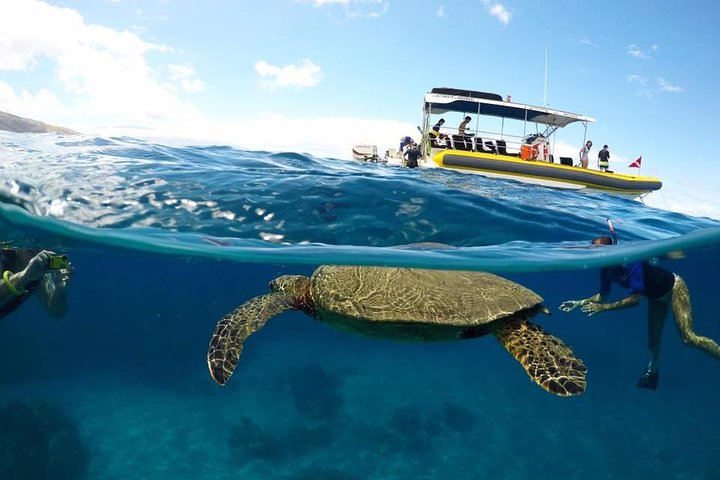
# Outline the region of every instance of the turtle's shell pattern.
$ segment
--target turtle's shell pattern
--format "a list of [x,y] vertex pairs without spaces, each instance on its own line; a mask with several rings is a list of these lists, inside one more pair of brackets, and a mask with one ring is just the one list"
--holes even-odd
[[514,282],[486,272],[438,270],[403,268],[350,266],[321,266],[313,274],[311,280],[312,297],[319,317],[331,319],[342,317],[368,322],[409,323],[453,327],[468,327],[484,325],[542,303],[542,298],[532,291]]

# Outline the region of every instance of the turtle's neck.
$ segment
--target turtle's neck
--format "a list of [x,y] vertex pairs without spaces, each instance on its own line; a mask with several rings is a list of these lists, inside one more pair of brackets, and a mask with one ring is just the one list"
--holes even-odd
[[311,316],[316,317],[316,309],[314,301],[312,297],[311,283],[310,279],[305,278],[297,282],[294,289],[294,294],[291,300],[291,304],[294,308],[303,312]]

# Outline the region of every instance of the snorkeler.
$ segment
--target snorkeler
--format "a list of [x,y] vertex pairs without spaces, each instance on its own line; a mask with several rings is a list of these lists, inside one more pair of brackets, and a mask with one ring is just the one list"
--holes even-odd
[[[600,292],[586,299],[565,301],[559,306],[560,311],[568,312],[579,306],[589,316],[608,310],[628,308],[638,304],[642,295],[648,298],[648,341],[651,357],[646,370],[637,383],[638,388],[656,389],[659,377],[658,363],[662,331],[669,307],[671,307],[683,343],[697,348],[720,360],[720,346],[710,338],[697,335],[693,329],[692,309],[688,287],[683,279],[676,274],[647,262],[634,262],[626,264],[603,268],[601,272],[601,283]],[[611,303],[602,303],[609,293],[613,282],[629,290],[629,296]],[[598,237],[592,240],[592,245],[613,245],[617,243],[612,224],[608,221],[613,238],[606,236]]]
[[57,318],[63,317],[67,308],[66,289],[70,276],[70,265],[66,257],[47,250],[39,250],[5,248],[0,251],[0,270],[2,274],[2,280],[0,284],[0,318],[4,317],[16,309],[29,298],[34,291],[38,290],[42,298],[43,303],[50,314]]

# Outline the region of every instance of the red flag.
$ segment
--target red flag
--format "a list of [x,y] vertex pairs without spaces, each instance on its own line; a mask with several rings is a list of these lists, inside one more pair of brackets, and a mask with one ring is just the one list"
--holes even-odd
[[642,156],[639,157],[627,167],[631,168],[640,168],[641,166],[641,164]]

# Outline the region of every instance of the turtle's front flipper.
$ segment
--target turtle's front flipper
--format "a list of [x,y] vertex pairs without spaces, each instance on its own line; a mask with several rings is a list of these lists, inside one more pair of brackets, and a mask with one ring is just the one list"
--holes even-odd
[[520,362],[532,380],[549,392],[557,395],[564,396],[578,395],[584,392],[586,384],[586,373],[587,369],[582,361],[574,356],[572,350],[557,338],[545,332],[538,326],[524,320],[506,320],[499,323],[493,332],[498,340],[513,357]]
[[261,329],[270,318],[292,308],[284,294],[275,293],[254,297],[226,315],[218,322],[211,339],[207,356],[208,367],[212,378],[220,385],[224,385],[228,380],[236,367],[246,339],[253,333]]

